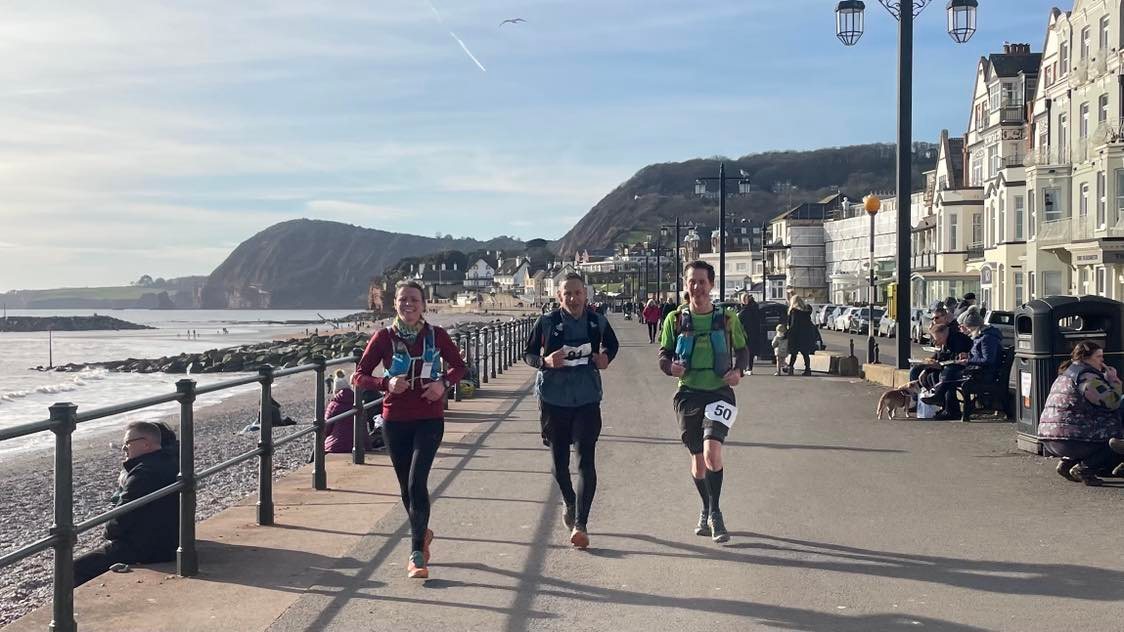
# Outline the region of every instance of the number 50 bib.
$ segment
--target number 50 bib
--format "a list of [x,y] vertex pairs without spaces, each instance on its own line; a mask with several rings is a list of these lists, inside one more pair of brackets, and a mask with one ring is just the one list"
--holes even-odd
[[716,401],[706,406],[704,410],[704,418],[723,424],[728,427],[732,427],[737,417],[738,410],[735,405],[722,401]]

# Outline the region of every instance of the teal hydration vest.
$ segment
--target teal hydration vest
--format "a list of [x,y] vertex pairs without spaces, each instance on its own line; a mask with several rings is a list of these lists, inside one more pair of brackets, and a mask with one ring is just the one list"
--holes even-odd
[[725,375],[732,365],[731,360],[730,339],[726,312],[715,305],[712,316],[711,327],[708,331],[698,332],[694,331],[693,317],[688,307],[684,306],[676,314],[676,325],[675,330],[678,335],[676,342],[675,357],[688,371],[699,367],[692,366],[696,342],[699,337],[709,336],[710,341],[713,352],[713,370],[720,375]]
[[[435,332],[433,327],[429,325],[427,334],[423,341],[423,349],[421,355],[417,356],[411,355],[406,344],[395,332],[391,326],[387,328],[395,345],[391,365],[386,372],[387,377],[407,376],[412,388],[415,381],[422,379],[439,380],[443,372],[441,357],[435,343]],[[430,362],[432,368],[428,376],[420,375],[421,367]],[[420,360],[422,365],[415,364]]]

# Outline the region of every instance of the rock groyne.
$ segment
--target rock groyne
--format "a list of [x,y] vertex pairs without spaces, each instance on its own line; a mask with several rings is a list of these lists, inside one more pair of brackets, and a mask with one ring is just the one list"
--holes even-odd
[[107,316],[95,314],[91,316],[51,316],[47,317],[11,316],[0,318],[0,332],[17,332],[58,331],[106,331],[154,329],[154,327],[138,324]]

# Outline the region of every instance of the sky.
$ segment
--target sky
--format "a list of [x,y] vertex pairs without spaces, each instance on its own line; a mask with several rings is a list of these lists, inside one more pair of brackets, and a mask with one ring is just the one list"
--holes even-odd
[[[874,0],[867,0],[866,33],[856,47],[846,48],[834,36],[834,0],[761,0],[719,3],[672,0],[240,0],[50,2],[5,0],[0,30],[0,290],[127,284],[145,273],[157,278],[209,273],[241,242],[276,222],[304,217],[423,235],[560,237],[606,194],[647,164],[714,156],[878,142],[895,139],[897,22]],[[1051,3],[1038,0],[980,0],[979,30],[968,44],[956,45],[945,32],[944,0],[935,0],[915,24],[914,138],[935,142],[942,127],[963,134],[977,60],[1008,41],[1042,47]],[[518,17],[526,22],[499,26],[502,20]]]

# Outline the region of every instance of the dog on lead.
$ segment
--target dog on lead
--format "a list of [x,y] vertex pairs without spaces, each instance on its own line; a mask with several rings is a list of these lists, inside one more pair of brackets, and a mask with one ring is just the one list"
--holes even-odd
[[908,414],[908,409],[914,395],[918,394],[920,390],[920,381],[911,381],[906,385],[897,389],[892,389],[883,393],[878,402],[876,409],[876,415],[878,419],[883,419],[886,414],[891,420],[896,417],[895,412],[900,408],[906,417]]

